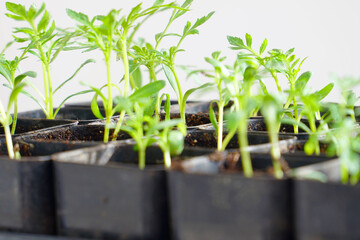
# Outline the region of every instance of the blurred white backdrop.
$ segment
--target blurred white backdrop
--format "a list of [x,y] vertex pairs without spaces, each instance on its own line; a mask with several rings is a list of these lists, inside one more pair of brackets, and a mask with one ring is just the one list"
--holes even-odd
[[[360,31],[359,27],[360,23],[360,2],[356,0],[339,1],[335,0],[271,0],[255,0],[251,1],[233,0],[194,0],[190,12],[183,16],[181,21],[175,23],[171,31],[181,32],[187,20],[194,22],[197,18],[205,15],[212,11],[216,11],[213,17],[205,24],[199,28],[201,34],[192,36],[185,40],[182,46],[187,51],[178,55],[178,64],[195,66],[199,68],[210,68],[203,59],[216,50],[220,50],[231,58],[235,57],[235,52],[228,49],[226,35],[244,37],[245,33],[250,33],[253,37],[253,46],[259,47],[264,38],[268,38],[268,49],[275,48],[288,49],[294,47],[296,56],[301,58],[308,57],[302,67],[302,71],[312,71],[313,75],[309,83],[313,89],[318,89],[331,81],[331,75],[360,77]],[[65,53],[58,57],[52,66],[52,75],[55,86],[70,76],[77,67],[87,58],[95,58],[98,62],[86,66],[71,83],[64,87],[56,96],[55,105],[60,103],[61,99],[72,93],[87,88],[81,85],[79,81],[86,81],[93,85],[100,86],[105,80],[106,73],[102,56],[97,52],[82,54],[74,51]],[[70,8],[91,15],[106,14],[112,9],[121,9],[125,12],[141,1],[107,0],[97,1],[79,0],[45,1],[37,0],[14,0],[14,2],[27,5],[35,4],[39,7],[43,1],[59,27],[75,26],[75,22],[66,15],[66,8]],[[0,10],[0,50],[11,40],[12,27],[24,26],[22,24],[6,17],[5,1],[1,1]],[[164,27],[169,13],[160,13],[141,28],[138,37],[144,37],[150,41],[154,40],[154,35]],[[31,57],[21,65],[22,71],[35,70],[39,76],[32,82],[42,85],[40,62]],[[36,104],[26,97],[21,95],[21,104],[20,111],[39,108]],[[122,77],[121,63],[114,61],[112,66],[114,79]],[[0,100],[6,105],[9,92],[8,89],[0,87]],[[197,86],[199,82],[185,79],[184,89]],[[91,100],[91,95],[83,95],[70,100],[70,102]],[[12,58],[17,54],[15,45],[7,51],[6,56]],[[325,100],[332,101],[338,101],[339,95],[336,90]],[[212,99],[212,94],[197,95],[191,97],[197,99]],[[153,2],[146,0],[144,4],[148,6]],[[174,95],[171,89],[167,86],[166,90]],[[0,77],[0,83],[5,83],[4,79]],[[283,87],[288,83],[282,82]]]

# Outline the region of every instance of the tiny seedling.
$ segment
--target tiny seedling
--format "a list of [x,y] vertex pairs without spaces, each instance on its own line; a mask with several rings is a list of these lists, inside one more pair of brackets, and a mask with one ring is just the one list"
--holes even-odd
[[[213,66],[214,70],[213,74],[207,74],[213,80],[216,87],[219,98],[211,102],[209,108],[209,114],[210,120],[217,133],[217,151],[223,151],[223,142],[224,108],[228,104],[231,97],[229,91],[225,88],[224,83],[224,78],[228,77],[229,72],[227,68],[222,62],[227,58],[223,57],[220,57],[220,52],[218,51],[212,53],[212,58],[205,58],[205,60]],[[218,117],[216,117],[213,107],[213,103],[216,103],[218,108]]]
[[25,82],[21,82],[17,84],[11,89],[11,93],[9,97],[7,108],[5,109],[2,103],[0,101],[0,122],[4,129],[5,136],[8,153],[9,158],[12,159],[20,159],[20,153],[14,150],[14,148],[11,135],[10,126],[12,122],[12,118],[10,113],[13,105],[17,100],[18,95],[22,90],[26,84]]
[[[193,25],[188,21],[185,26],[182,33],[180,34],[173,33],[165,34],[165,32],[155,35],[158,42],[165,36],[174,36],[179,38],[179,39],[176,45],[171,47],[167,50],[163,50],[159,53],[162,60],[162,66],[168,81],[175,92],[178,101],[180,112],[181,119],[185,122],[186,101],[191,94],[197,90],[205,88],[212,84],[206,83],[198,87],[187,90],[184,95],[183,93],[180,81],[177,74],[175,60],[178,53],[184,51],[184,49],[180,49],[180,45],[187,37],[191,35],[198,34],[199,32],[197,28],[204,24],[214,13],[213,11],[207,15],[201,18],[197,19]],[[176,19],[184,14],[186,11],[181,9],[174,12],[169,21],[169,23],[165,29]],[[183,4],[187,4],[186,8],[191,1],[187,1]]]
[[[48,119],[54,119],[63,104],[71,97],[89,92],[90,91],[82,91],[71,95],[64,99],[55,111],[53,107],[53,96],[59,89],[72,79],[73,79],[80,69],[94,60],[88,60],[81,64],[80,66],[71,77],[64,81],[54,90],[53,85],[50,68],[50,65],[56,58],[64,48],[68,45],[70,40],[74,36],[71,34],[67,34],[63,35],[56,31],[55,21],[52,20],[50,13],[45,8],[44,2],[38,10],[33,4],[27,10],[24,5],[8,2],[6,2],[6,9],[11,13],[6,13],[6,16],[20,22],[26,22],[28,26],[26,27],[15,28],[14,33],[14,41],[18,43],[23,43],[27,42],[29,44],[24,48],[28,49],[28,52],[38,58],[42,64],[44,93],[43,95],[37,86],[29,81],[27,82],[36,92],[40,98],[28,93],[27,95],[33,99],[42,109]],[[22,36],[17,35],[22,34]]]
[[[17,73],[20,62],[26,58],[26,54],[28,50],[29,49],[24,49],[20,57],[16,57],[12,60],[9,60],[5,59],[4,55],[0,53],[0,75],[1,75],[7,80],[7,84],[2,84],[6,87],[7,87],[13,91],[17,88],[22,85],[26,77],[32,77],[32,78],[36,77],[36,73],[32,71],[28,71],[17,75]],[[18,106],[18,102],[17,95],[13,100],[13,114],[12,123],[11,134],[15,134],[16,125],[17,125]],[[23,85],[20,89],[24,92],[26,93],[23,89]]]
[[[183,139],[187,129],[180,119],[170,120],[168,115],[166,120],[160,122],[158,118],[153,115],[155,107],[155,102],[152,100],[165,85],[165,81],[154,81],[136,90],[133,94],[128,97],[119,96],[115,99],[118,103],[115,107],[120,111],[125,110],[129,116],[125,123],[121,126],[121,130],[129,134],[136,141],[136,148],[139,154],[139,168],[144,170],[146,161],[146,148],[150,145],[156,142],[163,151],[164,159],[164,164],[168,169],[171,165],[171,153],[179,154],[182,151],[184,143]],[[168,110],[170,105],[169,102],[165,105]],[[172,130],[176,125],[179,130]]]

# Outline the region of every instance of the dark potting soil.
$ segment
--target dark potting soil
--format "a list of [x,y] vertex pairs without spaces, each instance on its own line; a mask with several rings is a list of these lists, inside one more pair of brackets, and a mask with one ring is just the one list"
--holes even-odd
[[[186,125],[189,127],[201,125],[210,123],[210,121],[209,114],[200,112],[198,113],[186,113],[185,115],[186,121]],[[171,113],[170,116],[171,119],[177,119],[181,118],[180,115],[180,113]],[[160,116],[160,117],[163,121],[165,118],[165,113],[161,113]]]

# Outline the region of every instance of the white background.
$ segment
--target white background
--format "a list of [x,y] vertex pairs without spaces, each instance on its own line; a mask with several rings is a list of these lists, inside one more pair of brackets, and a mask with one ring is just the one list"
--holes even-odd
[[[302,68],[303,71],[312,71],[313,75],[309,83],[313,89],[318,89],[333,80],[330,75],[360,77],[360,16],[359,12],[360,2],[356,0],[341,1],[337,0],[304,0],[300,1],[290,0],[254,0],[250,1],[234,0],[195,0],[191,7],[192,11],[183,16],[181,21],[174,24],[172,31],[181,32],[186,20],[194,22],[197,18],[215,10],[213,17],[204,25],[199,28],[200,35],[190,37],[181,45],[187,51],[179,54],[177,60],[179,65],[189,65],[204,69],[209,67],[204,58],[216,50],[220,50],[231,59],[235,56],[235,52],[228,49],[226,35],[244,37],[245,33],[250,33],[253,37],[253,46],[258,48],[264,38],[268,38],[268,48],[280,48],[286,50],[295,46],[295,54],[300,58],[308,57]],[[105,81],[106,74],[102,55],[95,52],[87,54],[81,54],[77,52],[68,52],[60,56],[54,63],[51,68],[54,84],[56,86],[72,74],[75,69],[87,58],[96,58],[97,63],[89,65],[81,71],[79,75],[56,95],[55,105],[60,103],[63,98],[72,93],[86,88],[78,82],[86,81],[96,86],[102,85]],[[109,0],[94,1],[86,0],[62,0],[60,1],[45,1],[47,8],[52,15],[58,27],[69,27],[75,24],[66,14],[65,9],[69,8],[92,16],[100,14],[106,15],[111,9],[123,9],[124,13],[141,1]],[[5,1],[1,0],[0,5],[0,50],[11,38],[12,27],[25,25],[5,17]],[[156,33],[160,32],[166,23],[169,12],[157,16],[150,20],[148,24],[143,27],[138,35],[152,41]],[[21,64],[21,71],[35,70],[39,77],[33,80],[38,86],[42,84],[40,63],[32,57]],[[38,108],[33,101],[22,95],[20,111]],[[121,63],[114,61],[112,66],[113,72],[113,79],[120,79],[122,74]],[[8,89],[0,87],[0,100],[7,105]],[[28,6],[33,3],[40,6],[43,1],[31,0],[14,1]],[[197,86],[200,82],[189,80],[184,80],[184,89]],[[204,95],[194,95],[192,99],[210,99],[217,96],[209,93]],[[339,101],[339,93],[334,90],[326,100],[331,101]],[[91,100],[90,94],[72,99],[70,102]],[[16,47],[12,47],[7,53],[6,57],[13,58],[16,54]],[[151,5],[152,1],[145,0],[145,6]],[[287,82],[282,82],[283,89],[287,87]],[[0,77],[0,83],[5,83],[4,79]],[[167,86],[166,90],[172,93],[171,89]]]

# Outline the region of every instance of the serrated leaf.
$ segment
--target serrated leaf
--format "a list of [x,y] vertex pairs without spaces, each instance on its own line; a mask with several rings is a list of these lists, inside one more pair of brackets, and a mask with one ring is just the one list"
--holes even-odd
[[252,38],[250,34],[246,33],[245,37],[246,39],[246,45],[250,48],[251,48],[252,42]]
[[15,14],[16,15],[20,16],[24,18],[26,18],[26,10],[24,6],[20,4],[16,4],[11,2],[6,2],[6,9],[11,12]]
[[200,18],[196,20],[195,24],[192,27],[192,29],[194,29],[205,23],[215,12],[213,11],[211,12],[207,15]]
[[247,49],[247,48],[244,43],[242,39],[238,37],[228,36],[227,35],[227,39],[230,45],[233,45],[230,48],[234,50],[236,50]]
[[76,12],[70,9],[66,9],[66,11],[69,17],[70,17],[80,23],[86,26],[91,26],[91,24],[89,20],[88,16],[80,12]]
[[261,56],[263,54],[267,46],[267,42],[268,43],[266,38],[265,38],[260,47],[260,52],[259,52]]

